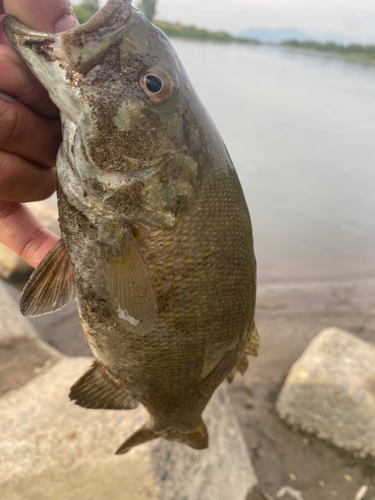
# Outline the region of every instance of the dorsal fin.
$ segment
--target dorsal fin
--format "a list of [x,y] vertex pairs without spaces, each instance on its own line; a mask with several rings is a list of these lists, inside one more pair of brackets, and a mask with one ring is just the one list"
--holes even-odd
[[247,356],[247,354],[246,353],[241,356],[236,365],[229,375],[226,378],[229,383],[232,383],[234,379],[236,374],[239,373],[243,376],[247,370],[249,364]]
[[157,312],[155,293],[151,281],[148,266],[132,234],[128,231],[124,237],[121,244],[121,253],[116,253],[110,245],[102,244],[101,245],[103,251],[109,292],[113,308],[116,312],[120,320],[124,321],[127,328],[142,336],[146,335],[155,327]]
[[255,323],[253,323],[252,327],[252,331],[250,339],[247,345],[246,346],[245,354],[248,356],[249,355],[256,357],[258,356],[259,347],[260,341],[260,337]]
[[21,313],[25,316],[32,317],[39,316],[57,311],[64,307],[75,298],[75,289],[73,273],[70,259],[64,243],[61,238],[59,241],[44,258],[32,274],[23,291],[20,298],[20,307]]
[[78,405],[86,408],[95,409],[111,409],[115,410],[132,409],[137,408],[138,404],[131,395],[121,388],[122,387],[109,377],[96,360],[90,369],[72,386],[69,397]]
[[236,373],[241,373],[239,374],[244,375],[248,368],[249,362],[247,357],[251,355],[257,357],[258,355],[259,345],[260,339],[256,325],[253,323],[251,327],[251,335],[249,340],[246,346],[243,354],[238,361],[236,365],[232,371],[227,377],[227,382],[232,383],[235,377]]

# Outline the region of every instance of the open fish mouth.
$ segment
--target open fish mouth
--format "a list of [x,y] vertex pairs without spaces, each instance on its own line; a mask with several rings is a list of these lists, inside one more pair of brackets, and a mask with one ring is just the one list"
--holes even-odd
[[110,46],[122,38],[130,22],[132,9],[130,0],[109,0],[105,6],[83,25],[58,34],[42,33],[30,29],[11,16],[5,17],[4,26],[6,35],[32,68],[34,63],[42,58],[47,62],[55,62],[64,63],[72,70],[78,73],[86,74],[98,64]]

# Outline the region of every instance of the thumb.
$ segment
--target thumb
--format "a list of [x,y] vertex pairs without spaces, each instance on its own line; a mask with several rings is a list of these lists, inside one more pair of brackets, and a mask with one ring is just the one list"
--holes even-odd
[[74,27],[79,24],[74,14],[69,0],[0,0],[0,15],[1,13],[1,2],[5,14],[14,16],[21,22],[33,29],[38,31],[55,32],[63,31]]

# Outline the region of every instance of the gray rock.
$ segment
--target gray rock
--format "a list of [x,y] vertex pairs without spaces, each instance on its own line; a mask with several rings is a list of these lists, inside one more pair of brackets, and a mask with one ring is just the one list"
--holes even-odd
[[[132,411],[87,410],[73,404],[68,397],[70,387],[89,367],[92,361],[88,358],[72,358],[61,356],[38,339],[26,320],[21,317],[2,286],[0,289],[0,316],[0,331],[9,330],[0,337],[0,352],[3,338],[12,349],[22,339],[34,340],[34,348],[39,352],[43,367],[16,384],[21,388],[16,391],[12,379],[15,365],[11,363],[3,368],[8,380],[7,390],[0,399],[0,482],[1,500],[50,500],[55,497],[61,500],[161,500],[245,500],[257,482],[242,436],[232,411],[225,384],[217,390],[206,410],[204,415],[210,434],[210,448],[203,451],[196,451],[180,444],[157,440],[135,448],[125,455],[117,456],[113,453],[133,431],[140,427],[146,418],[146,412],[142,407]],[[18,366],[38,366],[38,356],[24,344],[17,350]],[[9,322],[5,315],[5,311],[13,317]]]
[[49,368],[60,359],[60,354],[38,338],[30,323],[23,318],[19,311],[17,306],[5,289],[3,284],[0,282],[0,398],[9,391],[17,389],[21,387],[28,381]]
[[292,367],[277,401],[276,408],[281,418],[290,424],[330,442],[339,447],[363,456],[368,455],[375,456],[375,346],[359,339],[351,334],[335,328],[331,328],[323,331],[313,340],[300,358]]
[[[32,273],[33,268],[11,250],[0,243],[0,277],[1,277],[10,281],[23,281]],[[38,202],[28,203],[27,206],[38,219],[49,229],[56,234],[60,235],[58,220],[58,215],[57,208],[49,203],[42,201]]]

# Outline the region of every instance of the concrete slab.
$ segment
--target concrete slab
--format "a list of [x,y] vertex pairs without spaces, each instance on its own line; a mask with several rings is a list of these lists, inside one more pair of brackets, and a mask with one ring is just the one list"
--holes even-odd
[[48,345],[39,339],[35,331],[27,320],[20,313],[16,304],[7,292],[3,284],[0,281],[0,397],[4,395],[9,391],[17,389],[21,387],[27,382],[56,363],[60,358],[60,354]]
[[310,344],[303,354],[293,366],[287,378],[277,401],[276,408],[281,418],[290,424],[330,442],[339,447],[362,456],[370,455],[375,456],[375,346],[364,341],[347,332],[334,328],[330,328],[321,332]]

